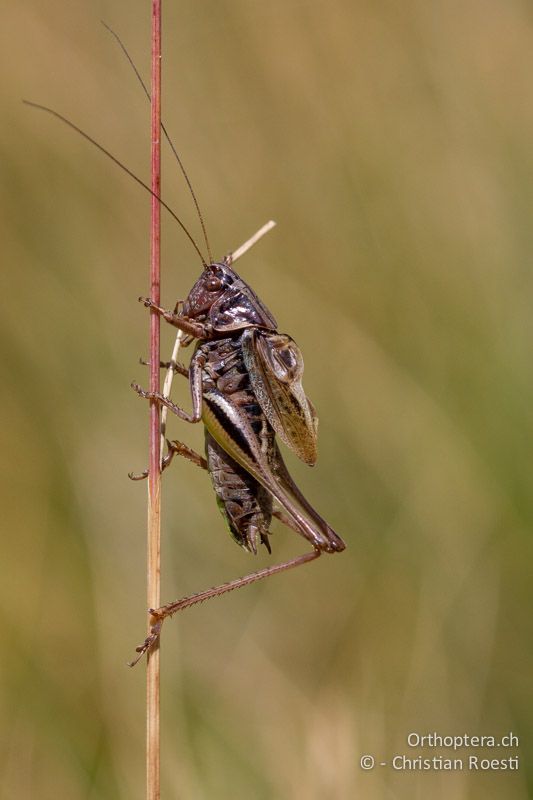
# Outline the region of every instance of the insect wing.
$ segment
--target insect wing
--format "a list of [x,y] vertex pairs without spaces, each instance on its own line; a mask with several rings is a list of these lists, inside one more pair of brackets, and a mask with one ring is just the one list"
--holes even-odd
[[302,386],[303,358],[298,346],[290,336],[257,329],[248,329],[243,333],[242,344],[244,361],[249,374],[253,390],[257,400],[272,427],[286,445],[296,453],[301,460],[310,465],[315,464],[317,457],[317,435],[318,419],[313,406],[306,396]]
[[292,481],[278,449],[275,445],[269,454],[265,454],[262,450],[260,441],[250,425],[245,413],[219,390],[209,390],[204,393],[203,420],[208,432],[233,459],[242,466],[263,486],[271,493],[274,498],[290,516],[303,536],[319,549],[328,552],[344,550],[344,543],[311,506]]

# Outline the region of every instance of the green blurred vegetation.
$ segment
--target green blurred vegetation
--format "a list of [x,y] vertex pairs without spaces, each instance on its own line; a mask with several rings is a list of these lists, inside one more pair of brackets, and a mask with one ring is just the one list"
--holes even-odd
[[[197,608],[167,624],[163,644],[163,796],[196,799],[257,798],[335,800],[349,798],[525,799],[531,734],[531,525],[533,162],[533,17],[523,2],[232,2],[166,4],[164,23],[164,115],[202,203],[214,252],[223,255],[272,217],[279,227],[239,263],[239,269],[302,347],[306,361],[306,389],[320,413],[320,459],[314,471],[289,460],[301,489],[349,543],[346,553]],[[149,108],[120,51],[99,22],[101,16],[121,34],[144,75],[149,71],[149,3],[94,3],[29,0],[3,9],[1,162],[3,279],[2,342],[2,623],[0,793],[2,798],[142,798],[144,790],[144,670],[124,667],[145,631],[145,487],[126,478],[147,463],[147,408],[128,388],[132,378],[147,383],[137,357],[147,355],[148,318],[135,299],[147,292],[149,198],[88,144],[50,117],[20,105],[21,96],[53,106],[100,140],[144,178],[149,176]],[[244,573],[268,558],[251,559],[227,537],[206,476],[184,462],[164,476],[163,597],[168,600]],[[511,730],[521,737],[522,766],[517,773],[361,772],[358,757],[368,752],[383,760],[406,751],[408,731],[499,735]],[[186,294],[200,268],[193,250],[170,219],[165,219],[163,297],[167,307]],[[164,195],[200,237],[191,201],[168,153],[164,165]],[[276,560],[303,550],[296,536],[277,527],[273,543]],[[199,449],[202,431],[172,422],[171,433]],[[173,335],[165,329],[163,352],[169,352]]]

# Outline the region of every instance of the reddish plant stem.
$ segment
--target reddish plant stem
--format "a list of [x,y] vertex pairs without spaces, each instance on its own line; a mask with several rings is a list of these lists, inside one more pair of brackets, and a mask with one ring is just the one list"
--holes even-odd
[[[161,0],[152,0],[152,59],[151,82],[151,186],[152,190],[151,215],[150,297],[155,304],[160,305],[160,204],[156,198],[161,195],[161,167],[160,144],[161,116]],[[161,503],[160,488],[161,484],[160,455],[160,411],[158,403],[150,402],[148,501],[147,560],[147,600],[149,608],[157,608],[160,603],[160,511]],[[147,780],[147,800],[160,800],[160,651],[158,642],[148,655],[147,666],[146,720],[147,728],[146,748]],[[160,322],[158,314],[151,311],[150,318],[150,390],[158,393],[160,386],[159,364],[160,358]]]

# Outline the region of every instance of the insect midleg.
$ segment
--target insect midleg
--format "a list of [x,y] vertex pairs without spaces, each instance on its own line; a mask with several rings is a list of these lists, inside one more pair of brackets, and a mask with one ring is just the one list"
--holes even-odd
[[311,551],[279,564],[271,566],[245,576],[170,603],[156,609],[148,609],[154,621],[149,636],[145,639],[144,643],[135,649],[139,656],[129,665],[133,667],[152,646],[160,635],[162,624],[165,619],[175,613],[191,606],[205,601],[279,573],[302,565],[318,558],[323,552],[316,548]]

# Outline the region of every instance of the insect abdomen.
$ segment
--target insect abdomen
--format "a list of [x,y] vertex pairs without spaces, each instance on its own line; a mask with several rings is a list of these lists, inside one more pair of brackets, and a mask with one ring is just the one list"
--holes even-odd
[[237,543],[250,552],[257,552],[257,542],[263,543],[270,553],[270,545],[268,540],[269,528],[272,516],[272,495],[254,479],[247,471],[234,461],[206,430],[206,452],[208,469],[217,499],[217,504],[227,523],[232,536]]
[[[258,441],[255,446],[265,450],[273,446],[274,434],[254,395],[242,355],[241,339],[240,335],[204,343],[200,346],[206,358],[203,377],[204,409],[209,408],[220,434],[230,449],[236,447],[253,460],[251,443],[242,427],[240,420],[243,414],[252,431],[251,436]],[[250,552],[257,552],[257,543],[264,543],[270,553],[268,537],[272,513],[272,495],[216,441],[206,428],[206,453],[208,468],[216,495],[219,508],[226,520],[231,534],[235,541]]]

